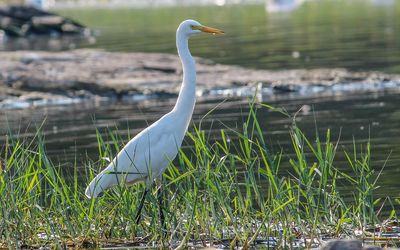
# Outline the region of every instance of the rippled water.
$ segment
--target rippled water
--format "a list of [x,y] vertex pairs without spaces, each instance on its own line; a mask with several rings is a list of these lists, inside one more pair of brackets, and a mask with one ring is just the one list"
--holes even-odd
[[[400,73],[400,26],[397,19],[400,13],[400,2],[377,7],[369,1],[332,1],[309,1],[290,13],[267,13],[263,5],[211,7],[199,7],[148,9],[113,9],[59,10],[64,14],[75,18],[98,31],[95,44],[93,40],[72,40],[67,42],[67,47],[100,48],[112,51],[138,51],[175,53],[175,28],[182,19],[195,18],[207,24],[224,29],[228,35],[215,39],[203,36],[192,40],[191,47],[194,55],[212,59],[218,62],[259,68],[274,69],[332,67],[343,67],[355,70],[377,70]],[[281,96],[277,98],[265,97],[263,102],[279,107],[284,107],[293,114],[306,104],[305,109],[298,114],[299,126],[311,137],[316,133],[315,121],[322,136],[329,127],[335,140],[339,137],[344,147],[350,148],[354,137],[360,145],[371,139],[373,165],[378,171],[386,164],[379,183],[381,188],[376,191],[381,196],[389,195],[398,197],[400,188],[400,109],[400,92],[395,90],[375,92],[358,92],[320,97],[310,96]],[[96,128],[105,133],[107,129],[116,130],[126,139],[157,119],[174,105],[175,98],[127,103],[114,102],[102,103],[84,103],[66,106],[57,106],[15,110],[0,110],[0,134],[2,143],[8,128],[22,136],[30,136],[45,118],[44,130],[48,151],[53,159],[69,167],[75,159],[79,162],[87,156],[97,159]],[[229,98],[203,122],[203,128],[210,131],[215,137],[222,123],[230,127],[240,127],[248,109],[247,98]],[[260,121],[273,149],[287,151],[290,143],[288,131],[289,120],[281,115],[265,110],[259,110]],[[225,98],[199,99],[195,110],[194,123]],[[44,43],[34,43],[37,49],[44,47],[57,50],[67,48],[55,38],[51,42],[54,46]],[[19,49],[16,43],[5,43],[3,49]],[[339,154],[337,164],[340,168],[343,160]],[[29,42],[19,41],[25,46],[30,46]]]

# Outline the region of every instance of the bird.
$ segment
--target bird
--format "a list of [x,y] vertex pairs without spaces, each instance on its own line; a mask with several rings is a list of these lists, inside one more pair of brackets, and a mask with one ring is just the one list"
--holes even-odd
[[267,13],[268,12],[290,12],[294,10],[300,6],[306,1],[304,0],[266,0],[266,5],[265,5]]
[[105,190],[118,185],[124,184],[131,185],[141,181],[146,181],[146,188],[139,206],[136,218],[138,222],[144,199],[151,184],[155,179],[160,178],[172,160],[177,156],[190,122],[194,109],[196,97],[196,68],[195,61],[190,52],[188,42],[190,37],[203,33],[207,33],[215,35],[221,35],[225,33],[221,30],[203,25],[197,21],[189,19],[182,22],[177,29],[176,34],[176,47],[182,64],[183,74],[183,79],[176,103],[172,110],[143,130],[127,143],[117,155],[104,170],[94,177],[85,190],[85,195],[89,198],[95,198],[101,195]]

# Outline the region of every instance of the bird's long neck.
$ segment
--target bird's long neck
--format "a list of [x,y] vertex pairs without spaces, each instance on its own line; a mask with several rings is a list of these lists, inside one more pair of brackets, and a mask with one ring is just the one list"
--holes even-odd
[[174,111],[178,112],[180,116],[185,117],[187,123],[189,123],[194,107],[195,103],[196,89],[196,73],[195,62],[193,58],[190,53],[188,46],[188,37],[180,34],[178,31],[176,38],[176,44],[178,51],[179,56],[181,60],[183,69],[183,80],[182,84],[177,101],[174,108]]

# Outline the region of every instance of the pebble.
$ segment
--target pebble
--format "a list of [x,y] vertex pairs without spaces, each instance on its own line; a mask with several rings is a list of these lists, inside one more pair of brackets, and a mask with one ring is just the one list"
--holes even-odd
[[[363,245],[362,241],[358,240],[334,240],[330,241],[320,248],[320,250],[379,250],[384,249],[382,248],[377,246],[367,245]],[[393,249],[394,250],[394,248],[385,248],[387,250]]]

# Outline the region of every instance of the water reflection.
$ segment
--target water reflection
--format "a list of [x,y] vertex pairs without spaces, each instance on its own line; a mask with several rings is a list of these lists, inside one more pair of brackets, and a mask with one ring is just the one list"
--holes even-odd
[[93,44],[96,42],[96,38],[91,36],[87,37],[78,35],[56,36],[52,37],[44,36],[36,36],[24,37],[12,38],[4,36],[2,37],[0,33],[0,50],[4,51],[27,50],[42,50],[57,51],[73,49],[80,47],[82,43],[89,44]]

